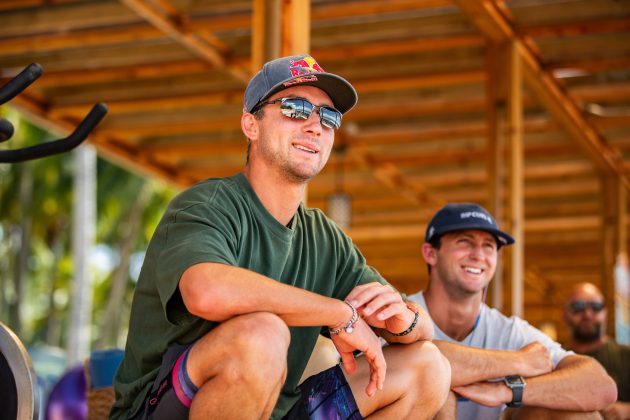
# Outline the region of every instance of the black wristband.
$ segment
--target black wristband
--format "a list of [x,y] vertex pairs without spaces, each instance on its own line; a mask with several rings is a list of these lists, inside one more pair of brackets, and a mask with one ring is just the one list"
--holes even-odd
[[400,333],[392,333],[392,335],[397,336],[405,336],[412,332],[415,328],[419,319],[419,312],[417,309],[413,308],[406,302],[408,308],[413,311],[415,315],[412,323],[409,328],[408,328],[404,331]]

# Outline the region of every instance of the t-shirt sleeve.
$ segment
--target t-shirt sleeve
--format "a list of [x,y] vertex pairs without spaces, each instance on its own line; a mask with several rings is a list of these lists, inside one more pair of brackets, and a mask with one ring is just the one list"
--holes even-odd
[[516,350],[534,341],[538,341],[549,349],[552,362],[555,368],[560,361],[565,357],[576,353],[565,350],[561,345],[553,340],[541,331],[531,325],[526,321],[517,317],[511,317],[506,320],[507,334],[502,338],[506,340],[505,347],[512,350]]
[[338,298],[343,299],[347,296],[354,287],[361,284],[365,284],[373,282],[378,282],[382,284],[389,284],[376,269],[368,265],[365,258],[348,236],[341,232],[340,251],[337,256],[338,260],[337,277],[337,292]]
[[236,247],[237,237],[237,229],[233,214],[226,210],[207,203],[198,203],[173,212],[169,220],[164,227],[163,246],[157,259],[157,266],[155,270],[156,282],[158,290],[167,319],[174,324],[186,323],[196,319],[186,311],[178,287],[179,281],[185,270],[196,264],[204,262],[212,262],[230,265],[237,265]]

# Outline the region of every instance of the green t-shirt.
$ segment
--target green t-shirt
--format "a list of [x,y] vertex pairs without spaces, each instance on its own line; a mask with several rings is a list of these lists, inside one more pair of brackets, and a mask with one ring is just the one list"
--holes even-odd
[[618,401],[626,402],[630,402],[630,346],[618,344],[613,339],[608,339],[604,345],[595,351],[586,354],[593,357],[600,362],[607,372],[616,382],[618,390]]
[[[192,343],[215,327],[217,323],[196,317],[186,311],[178,287],[182,273],[192,265],[203,262],[217,262],[248,269],[284,283],[330,297],[344,299],[356,285],[374,281],[385,282],[378,272],[366,264],[364,258],[345,233],[318,209],[306,209],[301,204],[288,227],[281,224],[264,208],[244,175],[240,173],[231,177],[200,182],[176,197],[169,206],[150,242],[134,295],[125,355],[114,381],[116,401],[110,417],[124,419],[133,417],[140,410],[160,367],[162,356],[170,345]],[[271,418],[281,418],[295,402],[299,395],[296,389],[322,327],[290,327],[291,342],[288,354],[288,376]]]

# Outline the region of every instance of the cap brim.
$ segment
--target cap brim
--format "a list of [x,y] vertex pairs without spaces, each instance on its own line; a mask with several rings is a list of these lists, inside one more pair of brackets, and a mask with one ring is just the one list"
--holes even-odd
[[[358,96],[356,91],[352,85],[345,79],[335,74],[323,72],[313,72],[305,75],[301,75],[286,79],[272,87],[265,96],[262,97],[258,102],[264,101],[276,93],[285,89],[296,86],[314,86],[326,92],[333,102],[335,108],[344,114],[354,107],[358,100]],[[313,76],[317,78],[314,80],[308,80]],[[304,81],[297,81],[300,79],[307,79]]]
[[515,243],[515,239],[510,235],[498,229],[491,228],[486,225],[476,226],[472,226],[469,224],[460,226],[456,225],[452,225],[442,230],[434,232],[433,237],[437,236],[441,236],[447,233],[464,230],[478,230],[485,231],[492,234],[502,246],[505,245],[510,245]]

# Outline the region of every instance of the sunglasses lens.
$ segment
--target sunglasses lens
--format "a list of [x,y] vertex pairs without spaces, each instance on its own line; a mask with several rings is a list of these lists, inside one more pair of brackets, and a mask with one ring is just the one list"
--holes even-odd
[[595,301],[585,301],[577,300],[579,301],[574,301],[570,303],[570,308],[573,313],[580,313],[585,311],[589,307],[594,312],[600,312],[605,306],[603,302]]
[[592,301],[594,302],[590,302],[590,306],[593,311],[596,312],[600,312],[604,307],[604,303],[602,302]]
[[324,107],[320,107],[319,113],[322,125],[328,128],[335,129],[339,129],[341,122],[341,117],[342,117],[340,112],[332,108]]
[[309,118],[313,110],[313,105],[309,102],[303,99],[295,98],[286,98],[288,99],[283,99],[280,106],[282,114],[290,118],[297,119],[301,119],[305,120]]
[[[307,100],[302,98],[284,98],[281,102],[280,108],[283,115],[295,119],[300,119],[305,120],[309,118],[316,106]],[[336,129],[340,127],[342,114],[334,108],[326,107],[319,107],[319,113],[321,124],[327,128]]]
[[574,313],[579,313],[583,312],[586,308],[586,305],[584,301],[572,301],[570,305],[571,311]]

